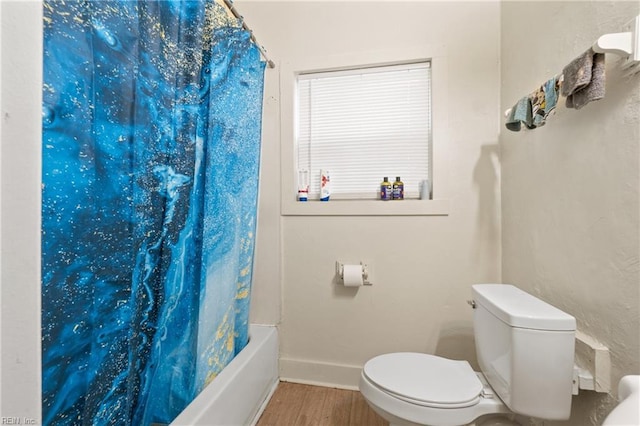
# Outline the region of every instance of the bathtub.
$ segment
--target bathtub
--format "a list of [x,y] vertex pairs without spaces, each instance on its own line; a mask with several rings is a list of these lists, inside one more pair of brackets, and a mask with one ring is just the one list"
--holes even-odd
[[254,425],[278,385],[278,337],[276,327],[251,324],[249,330],[249,343],[187,407],[179,415],[169,426],[212,426],[216,425],[233,426]]

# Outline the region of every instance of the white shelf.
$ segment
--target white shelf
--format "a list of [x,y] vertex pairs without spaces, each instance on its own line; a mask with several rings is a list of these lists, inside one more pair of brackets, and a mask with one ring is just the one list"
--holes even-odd
[[282,203],[282,215],[287,216],[445,216],[449,214],[449,200],[428,200],[406,199],[404,200],[391,200],[387,201],[375,200],[331,200],[326,202],[316,201],[299,202],[295,201]]

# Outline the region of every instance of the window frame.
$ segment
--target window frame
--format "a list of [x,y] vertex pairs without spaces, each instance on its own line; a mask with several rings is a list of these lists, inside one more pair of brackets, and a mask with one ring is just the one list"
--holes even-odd
[[[386,51],[376,51],[356,52],[346,55],[310,56],[282,62],[280,68],[281,109],[280,113],[281,131],[281,214],[285,216],[341,216],[356,215],[360,216],[401,215],[448,215],[449,205],[446,176],[446,144],[448,131],[447,72],[446,48],[442,46],[417,46]],[[404,64],[426,61],[431,62],[431,89],[432,103],[431,178],[432,199],[428,200],[407,199],[400,201],[386,201],[366,199],[351,199],[347,200],[333,199],[327,202],[312,200],[305,202],[297,201],[297,182],[295,132],[297,104],[296,87],[298,75],[319,72],[349,70],[356,68],[362,68]]]

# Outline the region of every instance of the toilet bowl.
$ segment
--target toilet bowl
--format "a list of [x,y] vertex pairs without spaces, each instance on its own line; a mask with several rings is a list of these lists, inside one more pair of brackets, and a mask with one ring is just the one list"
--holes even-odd
[[406,352],[386,354],[376,357],[366,363],[361,374],[359,390],[375,411],[393,425],[425,425],[454,426],[467,425],[481,416],[511,412],[508,408],[493,391],[482,374],[474,372],[468,362],[451,360],[427,354]]

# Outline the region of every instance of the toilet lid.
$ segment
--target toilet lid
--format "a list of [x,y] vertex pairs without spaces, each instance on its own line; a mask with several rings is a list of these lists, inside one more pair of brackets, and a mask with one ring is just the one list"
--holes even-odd
[[470,406],[478,403],[483,386],[468,362],[451,360],[431,355],[419,353],[392,353],[379,356],[372,359],[365,364],[363,371],[365,375],[371,382],[394,396],[412,403],[428,406],[448,408],[457,408]]

